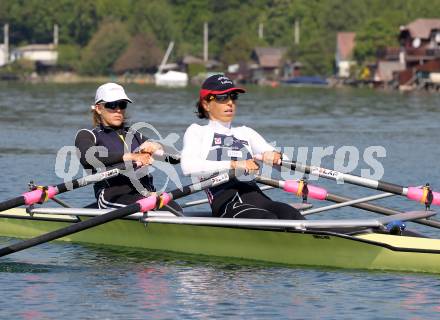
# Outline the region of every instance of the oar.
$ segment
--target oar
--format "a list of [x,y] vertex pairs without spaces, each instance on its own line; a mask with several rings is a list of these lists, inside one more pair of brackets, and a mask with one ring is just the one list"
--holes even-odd
[[[373,204],[367,203],[357,203],[350,206],[354,207],[372,212],[373,212],[388,216],[402,213],[402,212],[381,206]],[[440,229],[440,221],[431,218],[427,219],[412,220],[412,222],[427,226],[428,226]],[[328,194],[326,200],[337,203],[342,203],[347,202],[353,200],[353,199],[344,196],[333,194]]]
[[24,205],[31,205],[37,203],[41,203],[53,198],[58,194],[59,194],[85,186],[94,183],[108,179],[119,175],[123,170],[124,164],[120,164],[109,170],[69,181],[70,182],[61,183],[55,186],[51,186],[37,187],[37,189],[25,193],[20,196],[4,201],[0,203],[0,212],[9,209]]
[[[287,192],[295,194],[299,197],[302,197],[305,202],[309,197],[318,200],[325,200],[332,201],[333,197],[326,189],[316,186],[310,184],[304,180],[277,180],[257,175],[255,178],[257,182],[278,188],[282,189]],[[345,204],[339,204],[327,209],[324,206],[325,210],[320,208],[314,209],[312,213],[338,208],[339,207],[352,205],[384,198],[389,197],[395,195],[392,193],[385,193],[381,194],[375,195],[359,199],[351,200]]]
[[[349,206],[389,216],[392,215],[401,214],[402,212],[383,207],[378,205],[366,203],[365,202],[387,197],[394,195],[395,194],[389,193],[381,194],[357,199],[353,199],[348,197],[337,195],[330,193],[325,189],[320,187],[308,184],[301,186],[301,181],[287,180],[277,180],[265,177],[256,176],[256,181],[263,184],[282,189],[287,192],[295,194],[299,197],[303,197],[306,192],[308,197],[318,200],[324,200],[332,202],[344,204],[344,206]],[[424,225],[436,228],[440,228],[440,221],[431,218],[429,219],[423,219],[413,220],[413,222]],[[315,209],[302,212],[306,214],[321,212]],[[324,207],[325,210],[334,209],[329,207]]]
[[199,182],[185,186],[180,189],[176,189],[167,193],[163,193],[159,196],[150,196],[137,201],[135,203],[122,208],[111,211],[103,215],[97,216],[90,219],[75,223],[67,227],[56,230],[6,247],[0,249],[0,257],[13,253],[44,243],[103,224],[129,215],[138,212],[145,212],[162,207],[171,201],[202,190],[204,189],[222,184],[230,180],[234,175],[234,171],[229,171]]
[[[422,188],[418,187],[406,187],[391,183],[379,180],[375,180],[336,171],[315,166],[310,166],[292,161],[280,160],[279,165],[290,169],[299,171],[308,174],[336,181],[340,181],[373,189],[404,196],[411,200],[426,204],[440,205],[440,193],[431,191],[428,186]],[[262,160],[262,156],[258,154],[255,158],[258,160]]]
[[[0,212],[23,205],[27,205],[28,206],[37,203],[41,203],[54,198],[56,195],[82,187],[117,176],[123,172],[125,168],[125,163],[120,163],[110,168],[109,170],[91,175],[53,186],[45,186],[37,187],[37,189],[27,192],[20,196],[1,202],[0,203]],[[152,155],[165,158],[170,157],[176,157],[179,156],[165,153],[161,150],[158,150]],[[136,164],[133,162],[133,169],[136,169]]]

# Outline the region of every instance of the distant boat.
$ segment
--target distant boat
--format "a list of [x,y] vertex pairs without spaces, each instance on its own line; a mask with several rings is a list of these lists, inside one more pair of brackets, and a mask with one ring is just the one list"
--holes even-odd
[[158,86],[177,87],[183,87],[187,86],[188,82],[188,77],[187,73],[176,71],[171,70],[164,73],[156,73],[154,76],[155,80],[155,84]]
[[316,76],[296,76],[298,77],[294,77],[287,79],[281,80],[281,83],[295,85],[317,85],[324,86],[328,85],[328,83],[326,79]]
[[171,41],[160,65],[158,68],[158,72],[154,75],[155,81],[156,86],[177,87],[183,87],[187,86],[188,82],[188,74],[184,72],[177,71],[171,70],[164,72],[163,71],[165,67],[169,56],[174,46],[174,42]]

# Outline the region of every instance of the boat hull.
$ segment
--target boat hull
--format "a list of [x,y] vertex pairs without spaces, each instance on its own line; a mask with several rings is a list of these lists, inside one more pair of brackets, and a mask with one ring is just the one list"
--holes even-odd
[[[134,220],[117,220],[94,228],[71,235],[59,240],[113,246],[123,246],[183,253],[255,260],[284,264],[303,266],[315,266],[360,269],[389,270],[440,273],[440,240],[435,239],[415,238],[378,234],[368,234],[357,236],[351,236],[329,232],[314,231],[310,232],[206,226],[154,223],[144,224]],[[0,236],[27,238],[32,237],[67,226],[76,220],[73,218],[52,215],[48,217],[38,216],[31,218],[21,209],[14,209],[0,214]]]

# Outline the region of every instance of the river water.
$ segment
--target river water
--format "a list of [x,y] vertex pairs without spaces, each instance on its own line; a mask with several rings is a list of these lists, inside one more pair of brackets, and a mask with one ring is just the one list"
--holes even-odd
[[[98,319],[188,318],[192,319],[248,317],[254,319],[282,318],[297,319],[412,319],[435,318],[440,314],[440,283],[438,275],[294,267],[120,248],[107,248],[61,243],[50,243],[0,259],[0,319],[54,319],[65,318]],[[332,168],[342,163],[334,160],[342,150],[350,149],[353,158],[358,151],[359,161],[351,172],[358,175],[373,167],[364,158],[364,152],[374,145],[387,153],[385,157],[374,156],[383,171],[383,180],[403,185],[419,185],[429,182],[435,189],[440,190],[440,172],[437,168],[440,155],[439,140],[440,104],[438,95],[389,93],[368,90],[291,88],[267,88],[251,87],[246,95],[240,97],[235,123],[251,126],[270,141],[290,152],[294,158],[305,154],[311,162],[313,148],[327,148],[330,154],[322,160],[321,166]],[[57,155],[63,146],[72,146],[77,129],[91,126],[89,112],[96,87],[90,84],[74,84],[64,85],[0,83],[0,200],[13,197],[26,190],[29,180],[42,184],[59,184],[64,173],[80,175],[73,159],[67,167],[57,165]],[[175,147],[180,151],[184,129],[193,122],[200,122],[193,114],[197,88],[173,90],[129,84],[125,89],[135,103],[129,106],[130,120],[147,122],[157,130],[146,132],[152,138],[175,142]],[[316,183],[334,193],[353,197],[371,195],[373,191],[350,185],[339,185],[332,181],[320,179]],[[345,208],[314,215],[309,219],[374,217],[372,213]],[[93,201],[91,188],[87,187],[59,196],[73,206],[83,206]],[[376,202],[403,211],[421,209],[420,205],[398,196]],[[287,202],[295,201],[292,196],[277,190],[267,192],[272,198]],[[440,231],[409,223],[410,228],[437,238]],[[155,183],[165,186],[166,176],[157,170]],[[202,194],[187,197],[180,202],[200,199]],[[0,237],[1,246],[16,240]],[[206,205],[192,208],[197,211],[207,210]],[[176,187],[171,181],[168,189]],[[316,207],[322,204],[311,201]]]

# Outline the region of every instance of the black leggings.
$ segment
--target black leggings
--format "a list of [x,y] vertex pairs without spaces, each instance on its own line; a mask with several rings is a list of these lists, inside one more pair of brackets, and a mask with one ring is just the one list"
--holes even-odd
[[237,191],[231,198],[222,205],[215,205],[218,199],[214,199],[212,206],[213,212],[213,216],[229,218],[243,218],[266,219],[278,219],[299,220],[303,220],[305,219],[298,210],[287,204],[271,200],[259,190],[249,191],[250,192],[241,193]]

